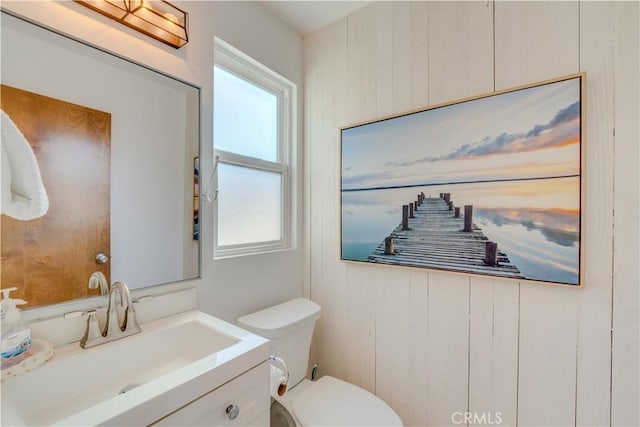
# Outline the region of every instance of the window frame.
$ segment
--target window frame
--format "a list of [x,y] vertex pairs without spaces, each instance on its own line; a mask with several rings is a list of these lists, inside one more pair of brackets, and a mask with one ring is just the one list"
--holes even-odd
[[[214,211],[214,244],[213,259],[219,259],[277,251],[295,249],[296,212],[295,201],[295,169],[297,130],[296,112],[297,104],[297,89],[296,85],[217,37],[214,37],[214,55],[213,68],[215,77],[215,66],[237,77],[276,96],[278,101],[277,161],[270,161],[215,148],[215,137],[213,143],[213,152],[216,163],[249,168],[256,170],[281,174],[281,239],[272,241],[247,243],[228,245],[219,245],[218,239],[219,233],[219,204],[216,199]],[[218,176],[216,172],[215,181],[216,189],[218,185]],[[215,129],[215,121],[212,115],[213,125]]]

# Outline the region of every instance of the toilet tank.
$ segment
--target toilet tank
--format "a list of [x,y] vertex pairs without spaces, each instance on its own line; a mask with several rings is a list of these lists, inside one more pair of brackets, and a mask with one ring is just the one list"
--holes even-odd
[[313,301],[303,298],[299,298],[238,318],[238,326],[270,340],[272,354],[281,358],[286,362],[289,372],[289,388],[293,387],[305,378],[308,364],[311,341],[316,320],[320,317],[321,307]]

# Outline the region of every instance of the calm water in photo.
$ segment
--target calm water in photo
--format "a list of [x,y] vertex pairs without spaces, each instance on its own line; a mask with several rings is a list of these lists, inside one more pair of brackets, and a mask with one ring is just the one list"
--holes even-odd
[[441,192],[449,192],[455,206],[474,205],[473,221],[490,240],[498,243],[498,247],[527,279],[574,284],[578,284],[579,260],[579,179],[575,177],[561,179],[450,185],[446,186],[430,186],[394,189],[342,192],[342,259],[366,261],[368,256],[401,221],[402,205],[414,201],[419,193],[423,192],[428,197],[438,197]]

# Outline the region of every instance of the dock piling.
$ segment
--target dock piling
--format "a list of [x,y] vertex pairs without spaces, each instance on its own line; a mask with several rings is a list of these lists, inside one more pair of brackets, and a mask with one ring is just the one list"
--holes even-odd
[[485,243],[485,256],[484,261],[487,265],[491,266],[495,266],[498,264],[497,259],[497,243],[489,241],[488,241],[486,242]]
[[385,238],[384,243],[385,247],[384,252],[385,255],[393,255],[394,253],[394,242],[392,237],[390,236],[389,236]]
[[409,206],[407,205],[403,205],[402,208],[402,230],[409,230],[408,222],[409,212]]
[[471,232],[473,227],[472,222],[473,205],[465,205],[464,208],[464,231],[467,232]]
[[455,207],[454,212],[454,216],[455,218],[459,218],[460,216],[460,207]]

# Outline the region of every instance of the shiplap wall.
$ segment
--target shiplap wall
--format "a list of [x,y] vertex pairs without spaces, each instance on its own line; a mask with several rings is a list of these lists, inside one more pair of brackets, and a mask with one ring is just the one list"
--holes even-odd
[[[481,2],[375,2],[305,38],[305,140],[309,273],[305,292],[323,307],[312,350],[312,363],[318,363],[321,373],[342,378],[377,394],[393,407],[407,425],[451,425],[453,412],[501,413],[502,425],[638,425],[638,333],[638,203],[639,2]],[[340,127],[361,121],[582,71],[587,71],[586,189],[586,286],[580,290],[414,270],[340,262]]]

